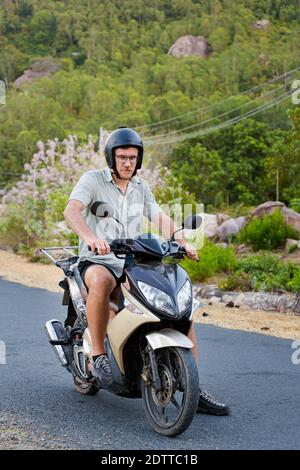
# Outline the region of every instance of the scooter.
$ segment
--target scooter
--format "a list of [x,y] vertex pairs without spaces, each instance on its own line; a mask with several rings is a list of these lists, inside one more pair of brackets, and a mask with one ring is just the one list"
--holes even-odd
[[[147,234],[131,239],[122,238],[113,240],[110,246],[112,252],[118,257],[126,258],[125,272],[129,288],[122,284],[123,303],[119,307],[118,312],[108,325],[105,345],[113,377],[113,383],[105,389],[116,395],[131,398],[142,398],[147,419],[155,431],[169,437],[176,436],[184,432],[191,423],[195,414],[199,397],[198,370],[191,351],[193,344],[187,336],[194,312],[200,306],[192,294],[192,285],[187,273],[178,263],[186,254],[186,250],[176,242],[173,235],[171,240],[163,241],[153,234]],[[64,278],[59,284],[64,290],[63,305],[68,305],[68,317],[64,325],[56,319],[48,321],[45,326],[49,341],[63,366],[72,374],[76,390],[83,395],[95,395],[103,386],[92,374],[92,344],[86,316],[86,303],[87,293],[78,269],[79,258],[74,252],[74,247],[49,247],[40,250],[64,272]],[[91,208],[93,215],[101,218],[112,217],[108,204],[97,201]],[[196,215],[186,218],[181,229],[193,230],[201,226],[201,217]],[[60,250],[69,256],[56,260],[49,252]]]

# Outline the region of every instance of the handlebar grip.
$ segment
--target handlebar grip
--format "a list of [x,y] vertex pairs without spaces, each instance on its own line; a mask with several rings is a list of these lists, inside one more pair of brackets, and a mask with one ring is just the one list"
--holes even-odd
[[[185,247],[181,246],[179,248],[179,253],[183,255],[187,255],[187,251],[186,251]],[[197,258],[193,261],[199,262],[200,260],[201,259]]]
[[[90,245],[87,246],[89,251],[92,251],[92,249]],[[97,249],[95,252],[92,253],[99,254]],[[109,244],[110,248],[112,248],[112,246],[113,245]]]

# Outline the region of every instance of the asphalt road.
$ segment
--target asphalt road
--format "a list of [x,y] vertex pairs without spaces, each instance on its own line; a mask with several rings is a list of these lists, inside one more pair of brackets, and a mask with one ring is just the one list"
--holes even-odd
[[64,319],[65,311],[61,304],[61,296],[44,290],[31,288],[0,280],[0,340],[5,341],[7,353],[7,365],[0,365],[0,427],[8,426],[6,417],[14,417],[32,437],[36,447],[43,446],[85,449],[145,449],[165,450],[232,449],[300,449],[300,365],[293,365],[291,358],[293,351],[291,347],[292,341],[261,335],[230,330],[204,325],[197,325],[197,333],[200,351],[199,369],[200,381],[211,393],[231,406],[231,417],[196,415],[189,429],[179,437],[171,439],[159,435],[152,431],[145,418],[141,400],[119,398],[101,390],[95,397],[85,397],[78,394],[73,388],[71,375],[62,368],[48,343],[43,328],[46,320],[53,318]]

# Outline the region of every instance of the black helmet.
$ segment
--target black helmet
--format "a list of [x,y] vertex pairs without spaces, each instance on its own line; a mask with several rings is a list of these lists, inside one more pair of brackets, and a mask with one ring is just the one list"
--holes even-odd
[[141,138],[137,132],[132,129],[124,127],[121,127],[112,132],[109,136],[106,142],[105,149],[105,155],[108,167],[112,169],[116,170],[115,152],[114,152],[116,148],[130,146],[138,148],[138,158],[134,174],[135,174],[137,170],[141,168],[143,159],[143,143]]

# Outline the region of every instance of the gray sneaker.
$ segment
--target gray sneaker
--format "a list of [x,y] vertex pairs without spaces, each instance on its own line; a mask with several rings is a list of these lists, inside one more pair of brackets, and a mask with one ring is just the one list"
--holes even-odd
[[113,381],[111,368],[106,354],[102,354],[94,361],[94,365],[92,371],[93,375],[99,380],[102,386],[107,387],[112,384]]

